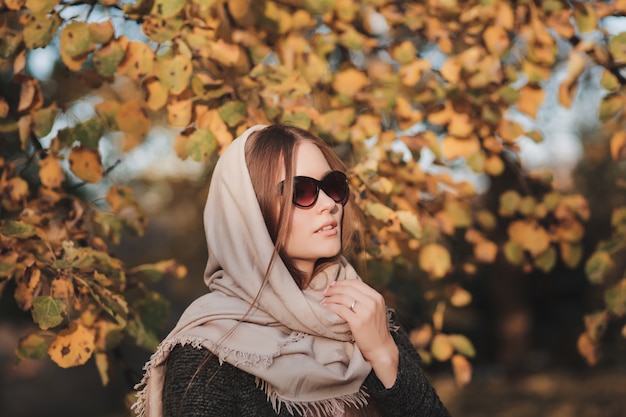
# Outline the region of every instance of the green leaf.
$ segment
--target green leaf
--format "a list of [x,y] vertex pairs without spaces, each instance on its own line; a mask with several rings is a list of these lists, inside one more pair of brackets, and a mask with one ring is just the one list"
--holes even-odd
[[163,18],[169,18],[174,16],[182,10],[185,5],[185,0],[155,0],[150,14],[159,15]]
[[619,317],[623,317],[626,313],[626,279],[622,279],[613,287],[609,289],[605,292],[605,302],[608,308],[611,312]]
[[285,110],[281,116],[281,123],[286,125],[295,126],[305,130],[309,130],[311,126],[312,121],[310,115],[305,111],[291,111]]
[[43,331],[57,326],[63,322],[64,317],[63,317],[66,312],[66,307],[62,300],[60,299],[49,296],[39,296],[33,301],[32,311],[33,321],[38,324]]
[[179,279],[184,277],[187,271],[185,267],[177,263],[173,258],[169,260],[166,260],[155,263],[140,265],[131,269],[129,273],[136,276],[140,279],[153,283],[160,281],[165,275],[172,275]]
[[123,325],[127,324],[128,312],[128,306],[126,300],[120,295],[104,287],[94,279],[87,279],[88,288],[94,299],[103,309],[108,314],[119,324]]
[[382,204],[378,203],[368,203],[365,207],[365,213],[383,222],[386,222],[392,219],[395,215],[394,211],[390,208]]
[[217,144],[215,136],[209,130],[197,130],[189,136],[186,147],[187,153],[193,160],[200,162],[205,161],[215,151]]
[[2,36],[0,39],[0,59],[6,60],[10,60],[18,49],[23,39],[23,36],[21,32],[11,32],[4,30]]
[[124,49],[118,41],[114,40],[93,53],[93,63],[96,70],[101,76],[108,77],[114,75],[117,71],[118,66],[124,57],[125,53]]
[[13,238],[22,239],[26,239],[32,237],[36,235],[36,228],[29,224],[22,222],[23,221],[8,220],[1,223],[0,229],[0,233],[6,237]]
[[521,197],[517,191],[512,190],[508,190],[500,195],[499,202],[499,214],[504,217],[510,217],[516,213],[520,205],[521,201]]
[[59,139],[63,145],[70,146],[76,142],[80,142],[87,149],[97,150],[99,141],[106,131],[106,127],[100,118],[95,117],[79,123],[72,127],[65,128],[59,131],[58,134]]
[[246,114],[246,104],[242,102],[238,101],[230,101],[218,108],[218,113],[221,119],[230,127],[235,127],[241,123],[244,119]]
[[180,35],[180,30],[184,22],[183,18],[179,16],[177,17],[164,18],[160,16],[148,16],[142,26],[143,33],[155,43],[164,43],[174,38],[175,36]]
[[621,64],[626,63],[626,32],[622,32],[615,36],[610,39],[609,44],[609,51],[613,58],[614,64]]
[[157,348],[160,341],[154,333],[146,329],[146,328],[140,319],[134,318],[136,319],[131,320],[126,327],[126,332],[132,340],[136,345],[145,349],[153,353]]
[[121,240],[122,228],[122,221],[116,215],[100,211],[94,211],[92,215],[92,220],[95,233],[102,238],[109,239],[114,244],[119,244]]
[[56,104],[51,104],[50,106],[33,111],[32,114],[33,132],[39,139],[49,134],[55,122],[58,111]]
[[28,17],[28,21],[25,26],[23,31],[24,41],[26,45],[29,49],[34,49],[47,46],[51,41],[59,27],[62,21],[57,13],[50,15],[46,13],[36,13]]
[[614,269],[614,262],[609,253],[602,251],[595,251],[588,260],[585,265],[585,272],[589,281],[594,284],[600,284],[604,283],[606,276]]
[[94,266],[94,259],[92,253],[92,249],[88,247],[74,247],[74,243],[71,241],[62,241],[63,253],[62,257],[55,259],[51,266],[52,268],[59,269],[71,269],[92,270]]
[[32,12],[36,13],[45,12],[49,12],[53,10],[55,6],[59,5],[59,0],[26,0],[25,3],[26,8],[30,9]]
[[611,218],[611,224],[614,229],[619,233],[626,233],[626,206],[617,208],[613,211]]
[[551,245],[547,250],[538,255],[534,260],[534,265],[539,269],[545,273],[550,272],[554,268],[557,259],[557,255],[556,250]]
[[582,4],[578,3],[575,8],[574,13],[574,18],[579,31],[584,34],[593,31],[597,29],[598,25],[598,17],[592,5],[588,4]]
[[416,214],[408,211],[396,211],[396,214],[400,222],[401,226],[415,238],[420,240],[423,236],[423,231]]
[[145,296],[134,303],[133,306],[139,313],[142,322],[147,330],[157,334],[164,328],[169,313],[170,305],[169,301],[164,298],[157,292],[148,292]]
[[15,354],[20,359],[29,359],[40,360],[46,357],[48,348],[50,341],[43,336],[37,333],[32,333],[20,339]]
[[618,89],[620,85],[619,81],[613,73],[607,69],[605,69],[602,74],[600,81],[601,86],[607,90],[614,91]]
[[10,251],[4,253],[0,253],[0,278],[8,278],[12,277],[16,267],[19,256],[18,252],[13,251],[9,250]]
[[89,30],[89,25],[85,22],[75,20],[66,25],[61,31],[60,38],[60,47],[65,53],[71,57],[76,57],[83,55],[89,51],[92,45],[91,42],[91,38]]
[[467,357],[474,357],[476,353],[475,349],[473,345],[469,339],[465,336],[458,334],[448,334],[448,339],[456,351],[462,354]]
[[617,114],[623,110],[624,106],[624,100],[622,96],[615,94],[605,96],[601,102],[599,110],[599,118],[601,122],[605,122],[613,118]]
[[522,246],[519,244],[511,241],[507,241],[502,249],[506,259],[512,264],[515,265],[520,265],[524,259],[524,252]]

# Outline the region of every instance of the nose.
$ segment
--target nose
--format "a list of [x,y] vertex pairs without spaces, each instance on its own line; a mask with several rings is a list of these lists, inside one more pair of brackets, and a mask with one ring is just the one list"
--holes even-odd
[[316,208],[317,206],[319,212],[322,212],[326,210],[331,211],[336,208],[337,203],[321,189],[320,189],[318,197],[318,201],[316,203]]

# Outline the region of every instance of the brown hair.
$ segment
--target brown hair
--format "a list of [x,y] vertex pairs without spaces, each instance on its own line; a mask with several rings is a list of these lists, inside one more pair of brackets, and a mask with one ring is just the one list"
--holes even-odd
[[[319,148],[332,170],[346,171],[346,167],[332,149],[324,141],[307,131],[297,127],[275,124],[255,132],[250,136],[246,145],[246,160],[252,184],[268,231],[274,243],[277,252],[300,288],[304,288],[307,283],[305,274],[296,268],[295,264],[285,253],[283,249],[287,238],[289,216],[292,206],[291,196],[293,192],[293,183],[295,159],[294,150],[298,142],[307,141],[313,143]],[[360,232],[358,219],[354,204],[349,201],[344,207],[342,222],[342,252],[347,255],[352,251],[355,241],[360,243]],[[315,266],[313,276],[338,258],[337,257],[320,259]],[[283,167],[285,174],[284,190],[281,194],[278,184],[278,179]],[[278,211],[276,201],[280,202]]]

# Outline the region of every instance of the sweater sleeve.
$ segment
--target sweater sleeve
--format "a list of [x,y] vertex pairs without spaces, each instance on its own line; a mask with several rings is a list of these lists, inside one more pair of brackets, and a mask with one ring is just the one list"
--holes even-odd
[[391,332],[399,350],[399,359],[397,379],[392,387],[387,390],[372,370],[365,382],[369,392],[384,417],[450,417],[449,413],[440,400],[436,392],[427,379],[421,367],[421,358],[412,345],[405,330],[400,327],[397,332]]
[[163,417],[218,417],[238,417],[235,407],[237,402],[234,396],[237,390],[233,388],[233,381],[222,383],[225,377],[223,368],[219,366],[219,361],[207,350],[180,345],[175,347],[169,355],[167,361],[163,393]]

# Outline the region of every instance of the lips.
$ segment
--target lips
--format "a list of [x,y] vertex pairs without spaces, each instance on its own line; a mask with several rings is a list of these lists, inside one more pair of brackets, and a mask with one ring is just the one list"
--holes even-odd
[[327,231],[332,230],[337,227],[337,223],[335,222],[330,222],[323,225],[323,226],[318,229],[317,229],[315,233],[318,233]]

